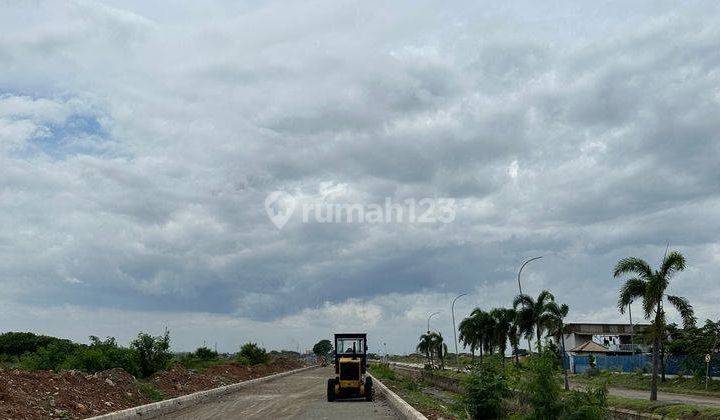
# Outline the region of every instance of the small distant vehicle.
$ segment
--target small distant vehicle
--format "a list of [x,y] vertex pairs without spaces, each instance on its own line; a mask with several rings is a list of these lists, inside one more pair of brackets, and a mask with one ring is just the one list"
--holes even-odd
[[366,374],[367,356],[366,333],[339,333],[334,335],[335,341],[334,350],[334,364],[336,377],[327,380],[327,401],[331,402],[337,399],[350,398],[363,398],[367,401],[373,401],[373,387],[372,378]]

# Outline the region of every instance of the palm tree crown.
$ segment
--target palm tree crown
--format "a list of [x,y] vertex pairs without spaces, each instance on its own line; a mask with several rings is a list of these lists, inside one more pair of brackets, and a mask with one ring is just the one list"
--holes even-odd
[[545,316],[547,309],[549,303],[554,301],[554,296],[548,290],[543,290],[538,296],[536,300],[525,294],[518,295],[513,302],[513,306],[517,313],[519,330],[529,341],[535,335],[538,351],[542,350],[541,338],[543,332],[546,328],[547,321]]

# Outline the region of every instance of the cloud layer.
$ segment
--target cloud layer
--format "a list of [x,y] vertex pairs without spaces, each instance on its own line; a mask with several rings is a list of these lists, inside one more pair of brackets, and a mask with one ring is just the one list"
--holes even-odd
[[[668,243],[687,255],[689,267],[672,285],[675,293],[688,296],[701,316],[718,318],[720,243],[720,17],[717,4],[696,2],[676,11],[660,2],[540,8],[533,4],[489,7],[469,4],[319,2],[216,2],[198,5],[135,2],[38,2],[3,7],[0,49],[0,277],[6,314],[1,329],[30,329],[82,339],[90,333],[128,338],[138,330],[171,326],[180,349],[218,340],[228,350],[250,337],[276,347],[294,347],[341,327],[367,330],[399,351],[410,351],[429,311],[442,310],[440,329],[450,335],[449,302],[456,293],[471,292],[458,306],[460,317],[475,306],[507,305],[514,295],[517,265],[527,256],[545,255],[524,273],[525,289],[534,294],[547,287],[570,306],[573,320],[620,321],[614,307],[619,283],[609,275],[616,259],[632,254],[658,262]],[[456,219],[451,224],[304,224],[296,217],[278,231],[265,215],[264,197],[279,189],[309,203],[379,203],[441,196],[455,199]]]

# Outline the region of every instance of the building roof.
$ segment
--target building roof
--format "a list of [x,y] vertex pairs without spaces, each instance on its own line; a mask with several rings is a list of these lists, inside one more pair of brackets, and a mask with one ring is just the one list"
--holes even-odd
[[570,352],[583,353],[581,352],[590,353],[607,353],[612,352],[608,348],[593,341],[588,341],[568,351]]
[[631,329],[631,324],[595,323],[567,323],[565,330],[569,333],[583,334],[590,335],[615,335],[619,336],[624,335],[630,335],[631,331],[636,334],[644,331],[651,326],[648,324],[633,324]]

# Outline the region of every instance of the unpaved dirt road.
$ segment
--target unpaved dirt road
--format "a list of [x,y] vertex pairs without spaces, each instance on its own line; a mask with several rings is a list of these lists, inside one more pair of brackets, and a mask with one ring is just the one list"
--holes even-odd
[[355,401],[338,401],[330,403],[326,401],[326,380],[334,375],[333,369],[329,367],[312,369],[260,384],[223,397],[215,401],[187,408],[160,418],[189,420],[206,419],[269,419],[288,418],[311,419],[399,419],[398,415],[384,401],[377,397],[375,402]]

